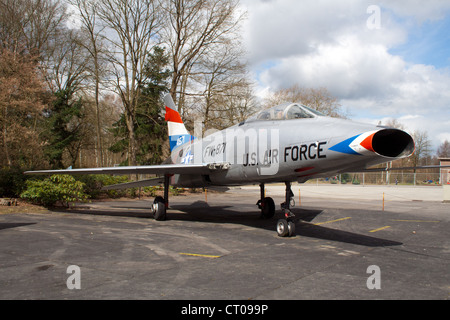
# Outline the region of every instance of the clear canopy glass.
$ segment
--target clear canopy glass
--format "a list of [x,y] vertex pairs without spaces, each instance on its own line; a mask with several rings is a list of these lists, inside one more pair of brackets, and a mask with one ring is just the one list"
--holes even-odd
[[280,120],[301,119],[314,118],[318,116],[324,116],[323,114],[315,110],[300,104],[294,103],[285,103],[259,112],[247,120],[252,121],[271,121]]

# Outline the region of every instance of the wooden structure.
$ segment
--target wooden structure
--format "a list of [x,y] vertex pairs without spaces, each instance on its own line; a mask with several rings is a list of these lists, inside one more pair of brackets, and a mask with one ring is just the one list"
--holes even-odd
[[[440,181],[442,185],[450,185],[450,168],[441,168],[440,171]],[[444,166],[445,165],[450,165],[450,158],[439,158],[440,164],[440,165]]]

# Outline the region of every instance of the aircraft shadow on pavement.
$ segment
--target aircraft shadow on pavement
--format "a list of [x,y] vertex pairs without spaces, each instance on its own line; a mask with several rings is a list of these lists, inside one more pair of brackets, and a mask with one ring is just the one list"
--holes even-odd
[[[223,204],[213,206],[203,201],[196,201],[188,204],[171,204],[167,214],[167,220],[182,221],[195,221],[207,223],[214,223],[237,224],[271,231],[275,232],[277,218],[278,219],[282,218],[281,210],[277,210],[274,218],[266,220],[260,218],[260,214],[255,205],[246,204],[240,207],[235,205]],[[312,224],[311,222],[325,210],[294,208],[292,210],[296,216],[296,235],[319,239],[348,243],[371,247],[394,246],[403,244],[400,242],[368,236],[356,233]],[[127,202],[117,202],[112,205],[95,207],[76,208],[65,211],[67,212],[92,215],[119,216],[152,219],[152,214],[150,210],[151,203],[145,205]],[[2,226],[0,223],[0,230]]]
[[[232,210],[233,206],[209,206],[206,202],[199,201],[190,206],[185,206],[179,205],[171,206],[172,208],[183,212],[183,214],[171,213],[168,219],[179,220],[186,220],[208,222],[214,222],[240,224],[248,226],[270,230],[275,232],[275,221],[283,217],[280,210],[276,210],[275,218],[266,220],[259,218],[260,214],[256,209],[254,212],[244,212]],[[296,229],[296,235],[319,239],[348,243],[371,247],[377,247],[403,245],[400,242],[368,236],[361,234],[315,225],[310,223],[319,215],[324,211],[322,210],[298,208],[293,208],[292,211],[295,215]],[[206,207],[211,214],[204,211]],[[198,211],[203,206],[203,210]],[[190,218],[186,218],[187,213]]]
[[32,225],[37,223],[0,223],[0,230],[11,228],[15,228],[18,227]]
[[314,225],[308,224],[301,222],[297,222],[296,227],[296,235],[334,241],[354,244],[371,247],[377,247],[392,246],[403,245],[399,242],[385,239],[368,236],[351,232],[335,229]]
[[[171,204],[167,214],[167,220],[184,221],[195,221],[207,223],[217,223],[236,224],[268,230],[275,232],[276,223],[277,219],[282,218],[281,210],[277,210],[274,218],[266,220],[260,218],[260,214],[254,205],[247,204],[240,207],[235,205],[223,204],[212,206],[203,201],[196,201],[189,204]],[[296,235],[313,238],[354,244],[371,247],[377,247],[401,245],[401,242],[389,240],[317,225],[310,223],[325,210],[298,208],[292,209],[296,216]],[[75,209],[67,210],[73,213],[78,213],[94,215],[120,216],[152,219],[149,202],[148,206],[137,203],[133,204],[129,202],[124,203],[116,202],[115,204],[105,207],[96,207],[88,209]]]

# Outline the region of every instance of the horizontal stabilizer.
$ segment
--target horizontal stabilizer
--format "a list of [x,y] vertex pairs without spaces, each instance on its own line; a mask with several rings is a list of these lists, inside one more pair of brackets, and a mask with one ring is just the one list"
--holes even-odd
[[225,192],[231,190],[229,189],[231,188],[224,186],[209,185],[204,187],[208,190],[219,192]]
[[162,178],[154,178],[150,179],[142,180],[130,182],[111,185],[105,186],[101,189],[105,191],[110,190],[120,190],[124,189],[133,188],[143,187],[160,185],[164,183],[164,179]]

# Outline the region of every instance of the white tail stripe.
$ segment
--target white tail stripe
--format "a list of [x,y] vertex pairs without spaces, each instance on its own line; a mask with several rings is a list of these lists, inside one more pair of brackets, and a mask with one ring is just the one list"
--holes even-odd
[[169,137],[170,136],[179,135],[187,135],[189,134],[183,123],[172,122],[169,121],[168,123],[167,121]]

